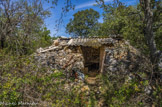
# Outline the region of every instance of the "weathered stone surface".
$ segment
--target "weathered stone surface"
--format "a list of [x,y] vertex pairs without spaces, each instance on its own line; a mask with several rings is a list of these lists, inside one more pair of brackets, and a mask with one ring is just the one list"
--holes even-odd
[[[127,41],[121,40],[123,41],[115,42],[114,43],[114,44],[110,46],[105,46],[104,52],[106,53],[103,66],[103,73],[110,73],[114,75],[126,75],[124,76],[134,75],[134,72],[149,72],[150,65],[148,60],[142,56],[140,52],[129,44]],[[41,66],[45,66],[49,67],[53,69],[62,69],[65,71],[71,73],[69,74],[73,74],[73,71],[81,72],[87,70],[88,70],[84,65],[85,59],[88,60],[89,53],[87,51],[86,55],[84,55],[74,46],[68,46],[68,41],[62,40],[64,41],[56,40],[55,40],[53,45],[44,49],[41,48],[37,50],[37,54],[35,54],[35,58]],[[59,45],[54,44],[59,41]],[[94,58],[93,57],[94,61],[96,60],[98,58]],[[146,77],[142,79],[145,79],[149,77]],[[83,58],[86,56],[88,58]],[[89,47],[87,48],[86,46],[87,50]],[[84,50],[85,49],[81,50],[84,51]],[[77,77],[79,75],[78,73]],[[83,77],[84,76],[80,77],[83,78]],[[117,40],[112,40],[115,41]],[[93,53],[96,51],[92,52]]]
[[[62,70],[67,73],[67,77],[73,75],[77,77],[79,77],[72,82],[68,82],[70,79],[66,81],[64,88],[65,90],[69,91],[73,88],[77,95],[78,94],[84,93],[83,101],[85,101],[90,104],[89,102],[90,96],[93,92],[94,99],[98,99],[97,106],[97,107],[104,106],[105,101],[103,97],[106,89],[105,88],[107,87],[102,87],[102,83],[100,78],[98,79],[96,75],[97,70],[92,72],[90,72],[87,66],[85,68],[85,59],[89,61],[89,60],[93,59],[98,61],[99,59],[93,57],[89,57],[91,54],[89,53],[95,53],[96,51],[90,52],[86,52],[86,55],[83,55],[83,53],[78,51],[75,46],[68,46],[66,41],[62,41],[64,42],[59,42],[59,45],[53,45],[44,49],[40,48],[35,55],[35,58],[39,65],[42,66],[50,67],[53,71],[54,72],[61,72],[56,69]],[[106,78],[111,81],[109,82],[115,81],[120,78],[123,78],[120,82],[127,85],[131,83],[131,80],[135,79],[140,81],[143,80],[148,80],[149,76],[148,78],[147,72],[149,75],[150,71],[150,66],[149,62],[147,58],[143,57],[139,51],[131,46],[128,42],[124,41],[120,41],[110,46],[105,46],[104,53],[105,51],[105,58],[102,60],[103,64],[103,75],[109,74],[107,75],[110,77]],[[143,90],[146,94],[150,94],[153,90],[151,86],[146,86]],[[83,73],[86,73],[82,71],[85,71],[91,74],[85,77]],[[88,49],[91,47],[85,47]],[[46,72],[51,72],[51,70],[50,70]],[[89,58],[84,58],[85,56],[87,57]],[[84,80],[84,82],[82,81],[80,80]],[[92,74],[94,73],[95,75]]]
[[[56,45],[50,46],[49,48],[45,48],[45,49],[40,48],[35,55],[35,59],[38,63],[39,66],[49,67],[51,69],[57,69],[61,70],[61,69],[70,76],[70,75],[74,75],[77,76],[79,79],[84,80],[84,74],[81,73],[81,72],[84,67],[84,63],[83,65],[84,60],[82,55],[79,53],[74,53],[71,49],[66,47],[67,46],[63,46],[61,45],[65,45],[65,41],[64,43],[61,42],[60,44],[60,41],[58,46]],[[74,71],[78,73],[77,75],[74,74]]]
[[109,71],[116,72],[114,71],[118,72],[117,71],[128,73],[126,72],[131,72],[136,69],[140,70],[139,67],[140,64],[147,64],[144,66],[143,67],[147,68],[144,70],[147,70],[148,64],[149,63],[144,61],[148,61],[147,59],[143,57],[141,53],[136,49],[129,45],[128,43],[124,42],[123,43],[117,44],[113,47],[111,48],[106,48],[105,66],[105,71]]

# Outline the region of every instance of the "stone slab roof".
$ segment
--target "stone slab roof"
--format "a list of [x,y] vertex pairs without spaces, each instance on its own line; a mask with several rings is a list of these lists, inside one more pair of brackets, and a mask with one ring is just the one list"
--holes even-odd
[[98,46],[96,47],[108,44],[113,44],[118,40],[111,38],[72,38],[74,39],[70,39],[68,43],[67,44],[67,45],[72,46],[91,46],[89,47],[93,46],[91,47]]

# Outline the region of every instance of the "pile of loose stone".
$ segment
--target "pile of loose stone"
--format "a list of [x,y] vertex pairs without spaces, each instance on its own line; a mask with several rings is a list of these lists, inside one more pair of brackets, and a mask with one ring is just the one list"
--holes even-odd
[[65,71],[71,73],[73,73],[74,70],[82,75],[82,73],[81,72],[84,67],[83,62],[84,60],[82,54],[79,53],[74,50],[74,48],[70,48],[67,46],[67,42],[63,41],[60,41],[58,38],[56,41],[55,39],[53,45],[47,48],[40,48],[38,49],[36,55],[35,53],[35,58],[38,63],[39,66],[50,67],[52,69],[64,70]]
[[[143,72],[144,69],[146,73],[149,69],[150,65],[148,60],[142,56],[140,52],[129,44],[128,42],[124,41],[121,42],[117,43],[110,47],[106,47],[105,51],[106,53],[104,61],[103,72],[106,73],[110,73],[114,75],[128,75],[132,75],[132,72],[136,71],[137,72]],[[61,69],[67,72],[71,72],[74,70],[78,72],[79,74],[84,68],[84,60],[83,55],[75,50],[76,49],[72,47],[68,47],[67,42],[65,41],[61,41],[58,39],[56,40],[54,40],[54,42],[52,46],[42,49],[43,48],[38,49],[36,55],[35,53],[35,58],[40,66],[50,67],[52,69]],[[133,77],[131,76],[128,78]]]

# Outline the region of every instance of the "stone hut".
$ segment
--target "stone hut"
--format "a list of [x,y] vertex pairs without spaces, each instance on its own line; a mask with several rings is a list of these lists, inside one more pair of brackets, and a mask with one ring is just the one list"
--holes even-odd
[[[119,74],[123,73],[124,74],[129,73],[134,70],[139,71],[143,71],[142,69],[145,69],[145,72],[149,67],[149,65],[145,63],[148,62],[141,54],[138,50],[133,47],[126,41],[121,38],[123,37],[118,36],[114,36],[112,37],[102,38],[98,37],[84,38],[59,38],[59,44],[57,44],[57,46],[53,45],[47,48],[39,50],[38,48],[37,52],[38,54],[36,58],[37,59],[38,59],[41,64],[47,66],[58,69],[66,69],[64,70],[69,71],[75,68],[79,68],[82,73],[87,74],[94,74],[95,75],[99,73],[103,73],[109,71],[110,71],[115,74]],[[141,64],[144,64],[143,68],[141,69],[139,68]]]
[[92,72],[98,72],[98,73],[103,71],[103,66],[106,53],[106,47],[113,47],[116,42],[119,42],[123,39],[119,37],[113,38],[102,38],[96,37],[94,38],[80,38],[70,39],[68,43],[67,42],[67,46],[75,48],[79,51],[78,52],[82,54],[84,59],[84,71],[87,72],[91,71]]

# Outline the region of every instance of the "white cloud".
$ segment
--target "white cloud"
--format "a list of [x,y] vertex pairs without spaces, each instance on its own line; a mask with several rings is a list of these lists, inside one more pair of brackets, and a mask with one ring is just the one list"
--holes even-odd
[[[90,7],[98,3],[94,2],[96,1],[92,2],[87,2],[83,4],[81,4],[77,6],[76,7],[75,9],[85,8],[86,7]],[[111,0],[104,0],[104,2],[109,2],[113,0]]]

